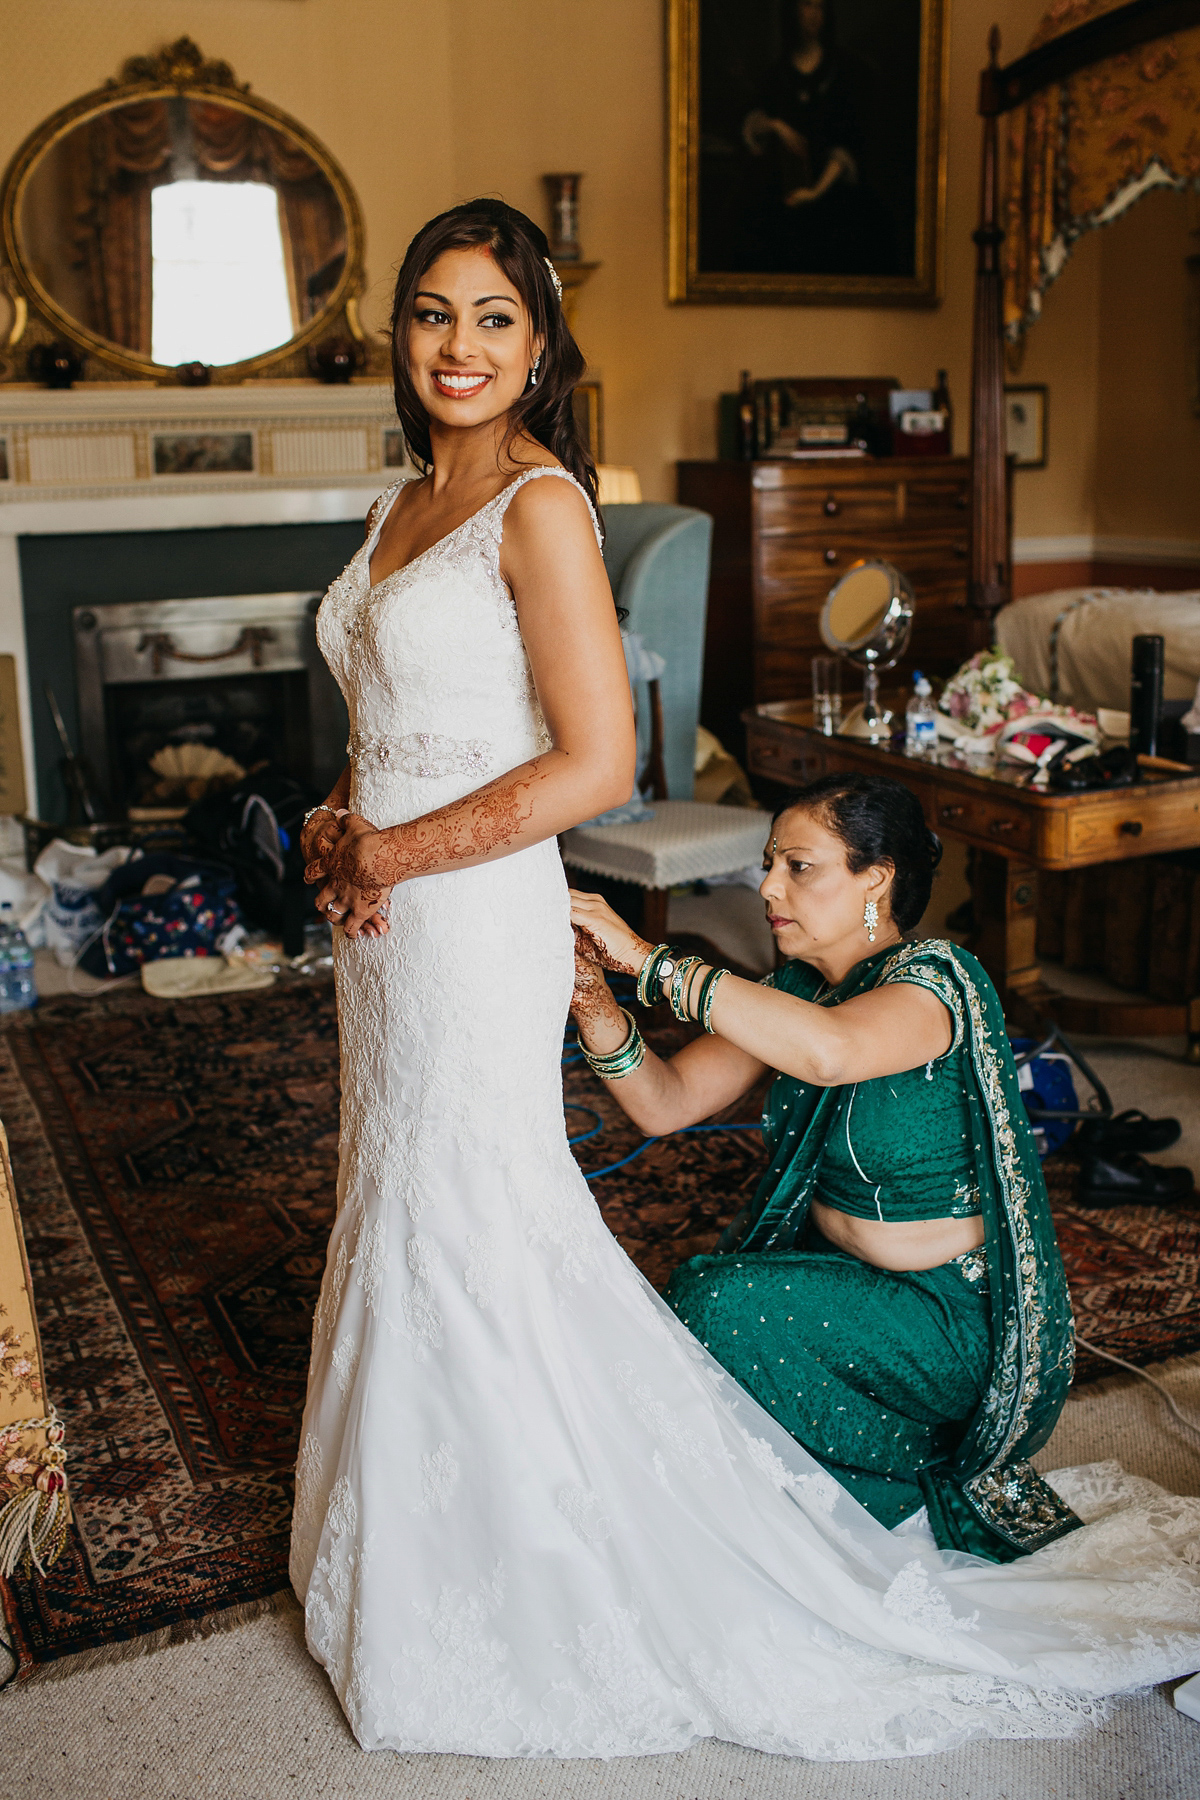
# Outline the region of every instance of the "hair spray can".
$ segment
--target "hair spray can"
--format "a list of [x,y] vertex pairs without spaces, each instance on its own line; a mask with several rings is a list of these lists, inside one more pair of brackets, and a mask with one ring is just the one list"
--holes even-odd
[[1130,712],[1130,748],[1135,754],[1156,755],[1162,700],[1164,660],[1164,638],[1160,635],[1147,634],[1132,637]]

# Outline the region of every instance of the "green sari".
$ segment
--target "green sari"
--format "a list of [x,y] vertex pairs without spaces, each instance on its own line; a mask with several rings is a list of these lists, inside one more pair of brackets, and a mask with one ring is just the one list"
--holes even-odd
[[[912,1199],[921,1193],[922,1168],[948,1168],[946,1136],[970,1177],[970,1203],[909,1212],[909,1217],[983,1211],[985,1248],[935,1269],[910,1273],[880,1270],[825,1243],[809,1218],[810,1201],[823,1196],[822,1163],[842,1121],[850,1154],[849,1108],[858,1089],[818,1089],[780,1073],[771,1086],[763,1126],[771,1162],[752,1202],[723,1235],[716,1256],[694,1258],[674,1274],[664,1297],[744,1386],[882,1521],[892,1526],[925,1503],[938,1545],[1006,1562],[1047,1544],[1080,1524],[1027,1460],[1052,1432],[1071,1382],[1074,1334],[1069,1298],[1043,1180],[995,990],[975,958],[948,942],[928,940],[875,953],[830,992],[812,967],[792,961],[772,978],[778,990],[832,1006],[893,980],[924,986],[941,998],[954,1019],[954,1040],[934,1089],[932,1067],[893,1080],[898,1107],[885,1147]],[[864,1101],[858,1153],[869,1157],[872,1111]],[[949,1134],[945,1084],[949,1082],[963,1130]]]

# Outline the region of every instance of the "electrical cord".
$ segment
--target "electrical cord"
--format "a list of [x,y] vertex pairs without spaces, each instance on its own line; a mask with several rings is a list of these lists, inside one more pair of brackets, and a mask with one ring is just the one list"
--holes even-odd
[[1157,1390],[1171,1411],[1186,1429],[1200,1437],[1200,1422],[1188,1419],[1181,1411],[1162,1383],[1137,1366],[1101,1348],[1076,1332],[1076,1341],[1093,1354],[1126,1370],[1143,1380]]

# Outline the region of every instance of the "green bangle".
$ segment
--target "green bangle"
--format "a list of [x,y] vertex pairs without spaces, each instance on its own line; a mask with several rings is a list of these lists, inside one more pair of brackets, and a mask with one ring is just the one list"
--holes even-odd
[[711,1020],[712,1010],[716,989],[721,979],[730,972],[727,968],[721,967],[710,972],[705,982],[701,995],[698,1010],[698,1018],[705,1031],[711,1034],[714,1030]]
[[669,995],[670,1002],[675,1018],[681,1022],[690,1022],[690,1015],[684,1006],[684,993],[688,983],[688,979],[695,968],[703,964],[704,959],[697,955],[683,957],[677,964],[671,980]]
[[669,952],[669,944],[661,943],[650,952],[643,963],[637,977],[636,986],[637,999],[642,1006],[649,1007],[657,1003],[662,996],[654,992],[659,966]]
[[601,1080],[610,1081],[621,1079],[641,1066],[645,1056],[645,1045],[636,1023],[625,1008],[619,1009],[629,1024],[629,1034],[624,1042],[616,1051],[609,1053],[594,1053],[588,1050],[580,1035],[577,1039],[579,1047],[592,1070]]

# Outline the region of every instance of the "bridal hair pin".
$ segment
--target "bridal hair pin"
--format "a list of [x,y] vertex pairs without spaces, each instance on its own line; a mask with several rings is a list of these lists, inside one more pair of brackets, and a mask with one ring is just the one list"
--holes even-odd
[[563,286],[557,271],[552,261],[548,257],[543,259],[548,270],[555,289],[560,305],[563,298]]

